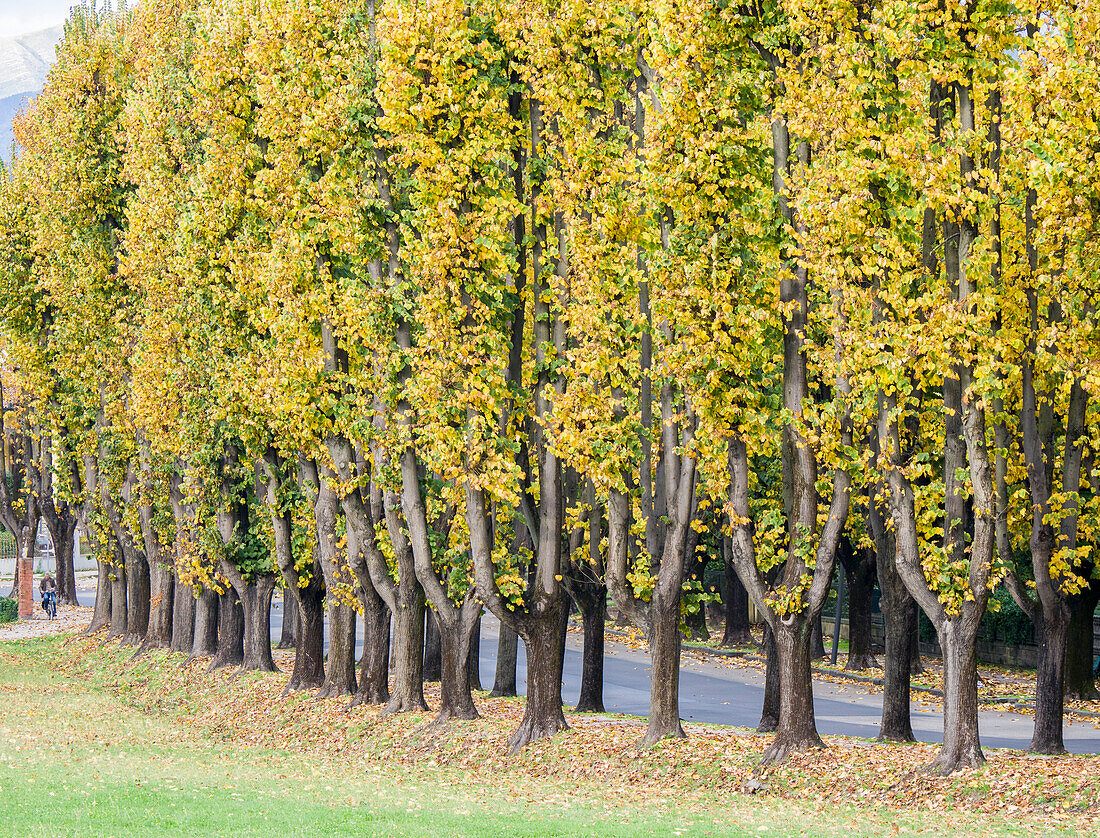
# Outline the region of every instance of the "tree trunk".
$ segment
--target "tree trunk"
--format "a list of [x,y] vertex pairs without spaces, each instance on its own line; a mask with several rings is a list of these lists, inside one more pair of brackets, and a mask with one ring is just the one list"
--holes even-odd
[[761,733],[773,732],[778,728],[779,720],[780,693],[779,658],[774,634],[769,626],[765,625],[764,634],[764,642],[766,662],[765,669],[765,684],[761,717],[756,731]]
[[790,753],[825,747],[816,730],[811,674],[811,636],[816,619],[807,619],[804,613],[800,615],[788,615],[786,623],[781,617],[775,632],[780,685],[779,719],[775,739],[762,757],[762,764],[784,761]]
[[911,632],[909,640],[910,656],[910,672],[913,676],[925,673],[921,657],[920,649],[919,620],[914,618]]
[[55,572],[57,588],[58,602],[70,605],[78,605],[75,575],[75,562],[73,557],[75,538],[75,518],[69,515],[67,520],[62,519],[59,531],[56,535],[52,532],[50,537],[54,539],[55,555]]
[[361,660],[357,691],[351,705],[366,704],[375,705],[389,702],[388,671],[390,624],[390,614],[388,608],[373,587],[359,586],[359,596],[363,605],[364,643]]
[[401,582],[396,593],[397,609],[393,616],[394,638],[392,653],[393,687],[390,699],[383,712],[390,713],[425,711],[429,710],[423,695],[423,662],[425,618],[424,592],[418,583],[407,587]]
[[1065,753],[1063,738],[1064,692],[1064,668],[1067,634],[1070,616],[1068,607],[1060,600],[1056,608],[1049,610],[1037,604],[1034,612],[1038,657],[1035,708],[1035,722],[1033,736],[1029,746],[1031,752],[1046,754],[1058,754]]
[[471,691],[483,691],[480,676],[480,655],[481,635],[482,615],[480,611],[471,633],[467,663],[470,687]]
[[524,714],[519,726],[509,741],[509,750],[514,753],[533,741],[551,736],[568,728],[562,709],[561,690],[561,668],[563,636],[560,629],[561,611],[568,607],[568,598],[558,597],[539,608],[539,603],[533,603],[528,616],[521,626],[527,657],[527,688]]
[[112,639],[118,637],[125,637],[127,633],[128,620],[126,571],[121,563],[111,566],[111,594],[110,599],[111,613],[108,637]]
[[270,616],[271,602],[276,582],[275,574],[266,573],[258,575],[253,581],[244,584],[241,599],[243,610],[244,628],[242,670],[274,672],[278,670],[273,661],[270,636]]
[[479,718],[471,693],[468,663],[471,637],[474,621],[468,626],[463,625],[461,617],[451,625],[444,625],[436,614],[436,621],[439,629],[441,674],[440,680],[441,706],[432,724],[440,724],[453,720],[467,720]]
[[738,577],[733,565],[731,540],[729,536],[723,536],[722,541],[725,587],[723,593],[725,628],[721,645],[725,647],[737,647],[751,644],[753,640],[751,630],[748,593]]
[[918,617],[916,604],[905,589],[896,574],[888,580],[882,568],[881,560],[879,571],[883,595],[882,599],[885,637],[883,704],[879,740],[907,742],[915,741],[911,723],[911,640]]
[[217,648],[210,669],[212,670],[229,666],[240,666],[244,658],[244,640],[245,628],[244,611],[235,590],[230,585],[225,593],[218,595],[218,631]]
[[193,645],[191,652],[191,657],[213,657],[217,654],[218,646],[218,624],[220,608],[220,599],[217,593],[208,587],[203,586],[195,602]]
[[293,595],[284,587],[282,594],[282,618],[280,638],[276,648],[281,650],[295,648],[297,644],[297,638],[299,610]]
[[876,568],[875,550],[863,548],[857,549],[844,537],[838,554],[847,585],[848,605],[848,638],[849,652],[845,670],[862,670],[877,667],[878,663],[872,653],[872,607]]
[[581,612],[584,639],[580,693],[576,708],[577,712],[605,712],[603,697],[606,602],[606,589],[604,585],[583,584],[577,585],[573,595]]
[[501,621],[499,629],[496,657],[494,685],[489,697],[517,697],[517,675],[516,677],[519,635],[510,627]]
[[160,562],[156,562],[150,568],[150,610],[147,630],[144,641],[138,651],[138,655],[150,649],[171,647],[172,643],[174,612],[174,598],[175,576],[173,568]]
[[827,654],[824,645],[824,639],[820,615],[812,621],[811,630],[811,660],[818,660],[826,657]]
[[427,608],[425,612],[426,626],[424,634],[423,681],[427,683],[441,681],[441,643],[439,626],[434,610]]
[[936,629],[943,654],[944,678],[944,741],[940,752],[929,768],[933,772],[948,775],[962,767],[977,768],[986,762],[980,746],[978,723],[977,680],[977,664],[975,644],[976,626],[972,628],[962,625],[964,617],[946,621]]
[[[679,671],[681,648],[679,590],[663,591],[659,582],[653,592],[650,604],[651,626],[648,639],[650,649],[651,671],[651,695],[647,731],[640,744],[644,746],[650,746],[665,738],[684,738],[685,734],[680,723],[678,701]],[[675,604],[667,601],[673,597],[677,598]]]
[[912,626],[917,623],[917,611],[915,603],[910,600],[892,608],[890,613],[885,614],[886,632],[884,672],[883,708],[879,736],[882,740],[905,742],[916,741],[911,724],[911,639],[913,632]]
[[338,603],[330,597],[329,614],[329,649],[327,657],[325,681],[318,693],[318,698],[328,698],[354,695],[358,689],[355,672],[355,610],[350,606]]
[[112,617],[112,585],[110,577],[111,568],[107,563],[97,560],[97,587],[92,619],[84,634],[90,634],[110,624]]
[[196,600],[192,588],[175,579],[173,587],[173,594],[172,639],[170,649],[174,652],[191,653],[194,643],[195,613]]
[[149,565],[144,556],[136,551],[127,551],[129,554],[126,559],[127,601],[128,605],[127,632],[123,644],[142,646],[148,630],[150,618],[150,603],[151,590]]
[[290,678],[283,694],[322,687],[325,682],[324,649],[324,608],[325,590],[319,579],[314,576],[305,588],[298,588],[294,594],[286,598],[286,608],[296,612],[296,630],[295,660]]
[[1094,700],[1100,698],[1100,694],[1097,690],[1094,668],[1094,613],[1100,597],[1100,579],[1093,579],[1089,587],[1069,598],[1070,616],[1068,631],[1065,666],[1065,696],[1075,699]]

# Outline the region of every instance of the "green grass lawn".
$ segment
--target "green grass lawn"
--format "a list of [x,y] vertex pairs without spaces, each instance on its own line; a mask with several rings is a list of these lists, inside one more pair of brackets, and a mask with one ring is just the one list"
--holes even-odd
[[[50,668],[51,659],[62,656],[59,638],[0,644],[0,792],[3,796],[0,834],[15,836],[267,835],[522,836],[742,835],[765,836],[843,836],[920,833],[944,836],[971,834],[968,828],[914,813],[812,807],[803,804],[732,793],[721,805],[691,812],[675,805],[625,807],[601,798],[595,788],[573,797],[570,787],[551,778],[534,780],[517,796],[514,786],[497,788],[469,779],[454,767],[393,770],[386,765],[334,761],[321,768],[305,754],[247,745],[234,737],[211,737],[170,711],[153,714],[133,707],[98,678],[78,678]],[[994,824],[983,819],[980,835],[1025,834],[1008,823]]]

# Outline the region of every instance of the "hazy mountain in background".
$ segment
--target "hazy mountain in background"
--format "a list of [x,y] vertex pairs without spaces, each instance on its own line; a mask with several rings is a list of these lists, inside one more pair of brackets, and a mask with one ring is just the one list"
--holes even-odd
[[63,27],[59,25],[42,31],[14,38],[0,38],[0,156],[6,164],[10,161],[13,142],[12,123],[16,114],[23,109],[27,101],[39,93],[44,85],[48,71],[55,59],[55,49],[63,34]]

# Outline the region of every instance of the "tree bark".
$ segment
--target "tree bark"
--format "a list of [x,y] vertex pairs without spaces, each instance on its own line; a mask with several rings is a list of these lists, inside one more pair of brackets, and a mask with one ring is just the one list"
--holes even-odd
[[213,670],[229,666],[240,666],[244,659],[244,644],[245,626],[244,611],[236,591],[227,584],[227,590],[218,596],[218,624],[217,648],[209,669]]
[[76,517],[71,515],[61,530],[59,537],[55,537],[55,552],[57,564],[57,577],[59,602],[70,605],[78,605],[74,554],[76,542]]
[[437,725],[453,720],[467,720],[480,718],[472,697],[468,664],[472,632],[477,620],[474,616],[450,626],[440,625],[438,634],[440,642],[440,677],[441,703],[439,711],[432,723]]
[[916,741],[911,724],[911,640],[918,616],[916,605],[906,592],[905,598],[899,597],[887,603],[883,611],[885,636],[883,705],[879,736],[880,740],[904,742]]
[[937,632],[943,654],[944,676],[944,742],[939,754],[930,766],[930,770],[946,776],[961,768],[977,768],[986,762],[979,741],[977,691],[976,626],[966,626],[967,619],[960,617],[943,623]]
[[1053,609],[1048,615],[1043,608],[1036,608],[1033,615],[1038,650],[1034,732],[1028,749],[1034,753],[1059,754],[1066,752],[1063,739],[1065,649],[1070,618],[1069,609],[1063,602],[1060,607]]
[[355,611],[351,606],[337,602],[330,597],[329,604],[329,647],[326,663],[326,679],[318,693],[317,698],[327,698],[356,695],[357,683],[355,669]]
[[[883,707],[878,739],[889,741],[910,742],[915,740],[911,722],[911,648],[916,629],[918,616],[916,603],[909,594],[898,573],[892,532],[887,529],[881,511],[872,503],[868,510],[868,527],[874,539],[877,557],[876,564],[880,588],[885,637]],[[871,445],[877,454],[877,441]]]
[[324,641],[325,593],[323,583],[317,578],[313,578],[305,588],[298,588],[295,594],[287,599],[288,607],[296,612],[295,662],[284,693],[321,688],[325,682]]
[[393,613],[394,629],[394,645],[392,651],[393,691],[384,712],[392,713],[424,711],[429,710],[423,695],[423,682],[425,607],[423,590],[418,583],[407,586],[399,584],[397,595],[397,610]]
[[519,638],[517,633],[505,623],[501,621],[499,629],[496,657],[494,685],[489,697],[517,697],[517,666]]
[[777,731],[779,723],[780,694],[781,690],[778,653],[774,634],[769,626],[765,624],[764,632],[765,664],[765,684],[761,716],[756,732],[764,733]]
[[438,682],[441,677],[441,643],[439,627],[434,611],[426,608],[425,615],[425,620],[423,666],[423,679],[425,683]]
[[855,549],[848,539],[843,538],[838,553],[847,584],[848,602],[848,638],[849,652],[845,670],[861,670],[878,667],[878,663],[872,653],[872,608],[876,563],[875,551],[867,548]]
[[[649,638],[651,665],[651,686],[648,730],[640,743],[644,746],[652,745],[665,738],[684,738],[685,734],[680,723],[678,699],[679,672],[681,648],[679,591],[662,590],[659,584],[654,590],[651,600],[652,617]],[[677,601],[674,608],[671,601],[674,596]]]
[[576,712],[605,712],[603,697],[606,605],[607,592],[605,585],[585,584],[574,584],[573,597],[581,612],[584,638],[580,692]]
[[364,640],[357,690],[351,706],[362,704],[385,704],[389,701],[388,668],[390,633],[390,611],[373,587],[368,588],[359,586],[359,597],[363,606]]
[[102,560],[97,560],[97,587],[92,619],[89,627],[85,630],[85,634],[90,634],[110,625],[113,611],[111,602],[112,586],[110,575],[112,567]]
[[909,639],[910,657],[910,669],[911,675],[919,675],[925,672],[921,657],[920,648],[919,621],[918,623],[919,611],[914,603],[914,616]]
[[479,612],[472,630],[468,654],[468,669],[470,689],[474,691],[483,691],[480,676],[480,652],[481,636],[482,614]]
[[298,490],[300,478],[293,461],[286,460],[273,446],[265,451],[260,464],[265,485],[264,502],[271,520],[276,563],[283,577],[283,638],[287,635],[288,622],[293,628],[295,654],[294,665],[284,693],[322,687],[325,679],[324,652],[324,614],[325,582],[319,560],[320,540],[315,538],[311,552],[312,563],[306,568],[299,568],[294,552],[293,542],[294,520],[289,508],[293,497],[288,490]]
[[276,648],[281,650],[295,648],[297,644],[297,630],[299,611],[293,595],[284,587],[282,594],[282,621],[279,641]]
[[126,550],[126,560],[127,601],[128,607],[127,630],[123,644],[141,646],[147,633],[150,619],[151,592],[150,569],[144,555],[135,550]]
[[790,753],[825,747],[816,729],[811,678],[811,645],[812,622],[804,619],[778,620],[775,630],[775,641],[778,653],[780,690],[779,720],[775,739],[762,758],[762,764],[784,761]]
[[725,627],[721,645],[725,647],[736,647],[749,645],[753,642],[749,610],[749,599],[747,591],[737,576],[732,560],[732,546],[730,537],[723,534],[722,541],[725,586],[723,593]]
[[328,475],[320,472],[313,461],[303,460],[301,464],[302,484],[308,486],[313,494],[315,519],[320,566],[324,577],[329,613],[329,650],[325,669],[326,679],[318,694],[319,698],[355,695],[357,689],[354,654],[355,644],[355,612],[350,606],[339,603],[335,594],[340,584],[352,582],[340,550],[337,534],[337,519],[339,511],[339,501]]
[[191,653],[194,643],[195,614],[196,598],[191,587],[182,583],[178,578],[174,581],[173,590],[172,638],[170,648],[174,652]]
[[514,753],[531,742],[548,737],[568,728],[562,709],[561,690],[561,668],[563,636],[560,630],[560,612],[554,609],[565,609],[567,600],[562,598],[539,610],[544,619],[529,621],[523,628],[527,659],[527,693],[523,717],[518,728],[509,741],[509,750]]
[[150,568],[150,612],[148,626],[144,641],[136,654],[141,654],[150,649],[171,647],[174,624],[174,604],[175,574],[172,567],[157,560]]
[[127,585],[125,568],[116,548],[116,564],[111,566],[111,593],[110,600],[111,614],[108,635],[109,639],[126,637],[128,621]]
[[218,650],[220,599],[218,593],[204,585],[200,591],[195,603],[193,646],[191,650],[191,657],[214,657]]
[[1065,680],[1066,696],[1074,699],[1093,700],[1100,698],[1096,685],[1096,677],[1094,667],[1094,615],[1100,596],[1100,579],[1092,579],[1090,585],[1077,594],[1069,598],[1070,616],[1067,641],[1065,667]]
[[827,655],[824,645],[824,639],[820,613],[812,622],[811,627],[811,660],[818,660],[826,657]]
[[278,670],[273,661],[270,634],[270,616],[271,602],[276,583],[276,577],[272,574],[258,574],[253,581],[244,584],[243,596],[240,597],[243,606],[244,628],[244,651],[241,669],[245,671],[261,671],[274,672]]

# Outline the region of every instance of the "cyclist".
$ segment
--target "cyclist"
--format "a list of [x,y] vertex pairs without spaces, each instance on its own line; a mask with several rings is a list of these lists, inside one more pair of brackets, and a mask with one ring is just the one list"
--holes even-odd
[[56,584],[48,570],[40,583],[40,590],[42,598],[42,604],[43,610],[50,614],[49,604],[53,604],[56,609]]

